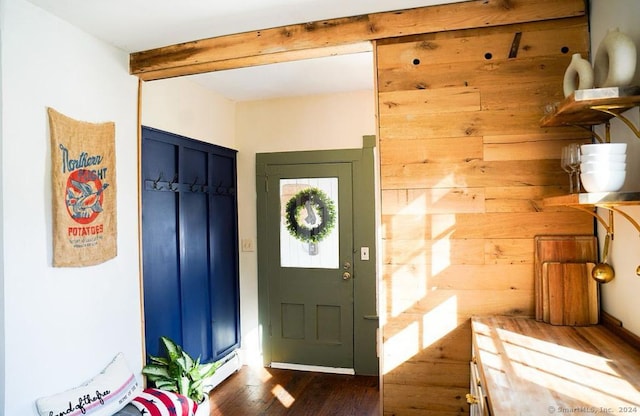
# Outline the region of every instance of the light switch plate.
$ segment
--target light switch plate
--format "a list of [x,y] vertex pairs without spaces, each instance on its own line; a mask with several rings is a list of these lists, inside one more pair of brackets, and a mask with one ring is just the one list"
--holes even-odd
[[364,261],[368,261],[370,259],[369,252],[369,247],[361,247],[360,250],[360,259]]

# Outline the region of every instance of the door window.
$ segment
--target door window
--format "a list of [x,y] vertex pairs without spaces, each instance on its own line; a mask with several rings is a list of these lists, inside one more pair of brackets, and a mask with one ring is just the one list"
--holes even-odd
[[317,178],[280,179],[280,259],[281,267],[296,268],[316,268],[337,269],[339,265],[338,177],[324,177]]

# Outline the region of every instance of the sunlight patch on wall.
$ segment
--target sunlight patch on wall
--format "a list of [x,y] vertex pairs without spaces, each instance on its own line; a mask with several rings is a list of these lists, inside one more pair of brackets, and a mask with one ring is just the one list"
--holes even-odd
[[451,192],[451,188],[447,187],[439,188],[440,184],[445,183],[449,183],[454,181],[454,175],[450,174],[445,177],[440,183],[435,186],[437,187],[430,189],[424,191],[428,192],[430,196],[429,205],[432,206],[437,206],[438,202],[444,199]]
[[438,240],[433,242],[431,249],[431,275],[434,276],[443,271],[451,265],[451,243],[450,239],[454,231],[450,231]]
[[405,206],[397,213],[404,215],[408,215],[438,213],[445,213],[450,212],[450,206],[453,200],[457,199],[457,193],[460,191],[453,191],[447,188],[437,188],[433,189],[410,189],[406,190],[406,201]]
[[427,288],[428,276],[423,276],[426,274],[424,269],[415,265],[406,265],[393,272],[393,276],[389,277],[390,285],[390,292],[392,296],[391,302],[391,316],[397,317],[410,308],[426,296],[427,292]]
[[420,352],[420,324],[414,321],[408,325],[395,335],[384,342],[384,351],[391,354],[385,354],[384,361],[384,368],[383,373],[386,374],[410,359]]
[[[405,325],[399,332],[388,339],[384,343],[384,350],[385,352],[383,374],[387,374],[420,353],[423,350],[428,348],[432,345],[455,329],[458,325],[457,319],[458,311],[458,301],[456,296],[451,296],[430,311],[422,315],[421,320],[419,314],[411,315],[407,314],[407,316],[413,316],[417,319]],[[395,319],[401,323],[403,320],[403,316]]]
[[457,296],[453,296],[448,299],[427,313],[423,315],[422,348],[426,348],[448,334],[457,327],[457,313],[458,307]]
[[[452,206],[458,206],[461,201],[471,198],[466,194],[444,186],[440,188],[397,190],[390,190],[385,194],[387,198],[383,204],[387,210],[385,224],[383,246],[386,254],[382,286],[380,291],[381,307],[386,313],[381,320],[386,336],[384,340],[384,355],[382,373],[387,374],[411,360],[458,328],[458,298],[444,291],[438,291],[437,284],[440,275],[453,265],[453,235],[456,230],[457,216],[452,213]],[[451,182],[454,178],[453,174],[441,180],[443,184]],[[389,241],[387,248],[384,239]]]
[[456,222],[456,214],[441,214],[437,215],[431,215],[431,227],[432,239],[437,240],[444,238],[452,233],[455,228]]
[[379,314],[379,327],[382,328],[388,323],[388,311],[389,311],[387,302],[389,289],[386,287],[390,284],[388,280],[383,277],[381,277],[378,283],[378,304],[379,310],[383,312]]
[[400,210],[400,214],[407,215],[420,214],[424,213],[425,209],[427,205],[426,194],[426,190],[409,190],[407,196],[410,196],[409,200],[407,204],[404,208]]

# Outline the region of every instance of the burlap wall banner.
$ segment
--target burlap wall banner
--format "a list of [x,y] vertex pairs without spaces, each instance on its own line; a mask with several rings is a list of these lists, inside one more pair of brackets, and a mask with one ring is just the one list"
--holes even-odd
[[78,267],[98,264],[115,257],[117,253],[115,142],[115,124],[111,122],[97,124],[74,120],[48,107],[51,140],[53,219],[53,267]]

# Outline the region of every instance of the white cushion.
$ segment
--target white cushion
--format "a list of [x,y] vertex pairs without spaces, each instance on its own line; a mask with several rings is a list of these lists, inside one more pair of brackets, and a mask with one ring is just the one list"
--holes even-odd
[[50,396],[37,399],[36,404],[40,416],[85,416],[89,415],[96,416],[110,416],[117,412],[124,407],[141,392],[142,388],[129,368],[123,354],[119,353],[104,370],[89,381],[73,389]]

